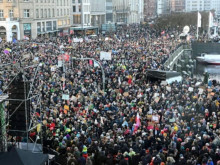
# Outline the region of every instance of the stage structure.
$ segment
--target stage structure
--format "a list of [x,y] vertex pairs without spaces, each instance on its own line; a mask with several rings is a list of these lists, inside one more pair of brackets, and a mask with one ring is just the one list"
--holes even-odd
[[[21,138],[25,139],[26,144],[26,150],[30,150],[30,146],[33,153],[35,152],[35,148],[40,145],[36,145],[38,140],[41,139],[41,146],[43,143],[42,139],[41,126],[41,95],[39,90],[34,91],[34,87],[39,85],[37,80],[37,74],[39,70],[40,64],[37,64],[29,66],[25,63],[20,63],[17,64],[0,65],[0,69],[6,67],[11,66],[11,69],[7,69],[8,72],[13,73],[9,80],[11,80],[8,84],[3,87],[2,94],[8,94],[8,98],[4,99],[8,104],[4,108],[0,107],[1,113],[1,121],[3,121],[1,128],[1,132],[5,132],[4,135],[8,134],[7,135],[7,144],[18,145],[15,143],[20,142]],[[29,135],[30,131],[35,130],[33,129],[37,129],[37,134],[35,140],[31,139]],[[34,75],[30,78],[29,68],[33,69]],[[6,151],[3,147],[7,145],[2,145],[2,148],[0,148],[2,151]],[[6,115],[2,115],[2,112],[6,112]],[[31,143],[35,145],[27,145]],[[41,147],[40,152],[43,152]],[[39,147],[36,151],[39,152]]]

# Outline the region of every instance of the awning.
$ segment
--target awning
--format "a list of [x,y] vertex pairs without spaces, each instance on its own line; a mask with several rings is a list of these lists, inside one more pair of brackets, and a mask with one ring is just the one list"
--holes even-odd
[[159,79],[164,80],[168,79],[169,78],[180,76],[182,75],[178,72],[174,71],[169,71],[155,70],[148,69],[147,72],[147,76],[150,77]]
[[87,30],[98,29],[98,27],[94,26],[86,26],[84,27],[70,27],[70,30]]

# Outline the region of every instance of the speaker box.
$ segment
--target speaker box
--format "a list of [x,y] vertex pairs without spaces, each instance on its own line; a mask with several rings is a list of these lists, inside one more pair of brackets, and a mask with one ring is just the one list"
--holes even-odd
[[[27,99],[28,94],[30,90],[30,82],[16,81],[14,81],[10,86],[8,91],[9,95],[9,103],[8,107],[10,119],[9,120],[9,134],[15,136],[21,136],[26,135],[23,133],[19,131],[27,131],[26,128],[26,123],[29,127],[30,119],[30,100],[25,100],[25,98]],[[25,110],[25,104],[26,102],[26,107],[27,113]],[[10,99],[14,99],[15,100],[10,100]]]

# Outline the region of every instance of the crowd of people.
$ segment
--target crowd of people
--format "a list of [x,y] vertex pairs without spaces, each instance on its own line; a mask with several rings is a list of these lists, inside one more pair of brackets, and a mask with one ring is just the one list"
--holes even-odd
[[[26,42],[8,43],[1,43],[1,63],[19,63],[22,67],[29,66],[33,67],[26,68],[24,73],[28,80],[34,81],[34,85],[32,93],[41,95],[41,109],[34,98],[31,103],[32,108],[35,112],[35,124],[42,124],[44,146],[49,150],[54,150],[65,158],[68,165],[170,165],[209,165],[220,164],[220,130],[219,83],[215,84],[210,83],[206,84],[194,78],[186,77],[180,82],[175,81],[171,85],[160,81],[151,81],[146,77],[147,69],[153,69],[166,70],[163,64],[177,47],[185,42],[179,39],[179,32],[175,29],[159,32],[150,27],[142,25],[120,26],[115,34],[107,38],[101,35],[94,38],[84,38],[83,42],[73,43],[72,38],[38,39]],[[11,71],[1,71],[1,77],[7,85],[19,71],[15,69]],[[105,73],[105,91],[102,87],[103,82],[101,69],[95,61],[74,59],[75,58],[92,58],[101,63]],[[112,60],[100,60],[100,51],[111,52]],[[30,132],[30,138],[36,139],[39,130],[36,128]],[[8,54],[3,53],[6,48],[10,49]],[[64,53],[67,58],[62,58]],[[38,68],[33,64],[39,64]]]

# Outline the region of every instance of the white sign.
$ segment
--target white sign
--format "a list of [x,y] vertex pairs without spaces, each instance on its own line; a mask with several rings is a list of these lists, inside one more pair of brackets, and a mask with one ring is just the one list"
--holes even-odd
[[157,116],[152,116],[152,121],[156,121],[156,123],[159,119],[159,117]]
[[67,94],[62,94],[62,99],[65,100],[69,100],[69,95]]
[[171,92],[171,87],[167,86],[166,85],[166,90],[170,92]]
[[201,88],[197,89],[199,90],[198,94],[202,94],[203,93],[203,89]]
[[62,65],[63,65],[61,60],[58,60],[58,67],[62,67]]
[[52,72],[56,71],[56,66],[51,66],[51,70]]
[[188,91],[193,92],[193,88],[191,86],[190,88],[189,86]]
[[34,61],[39,61],[39,57],[34,57]]
[[94,61],[94,67],[99,67],[99,64],[98,63]]
[[112,59],[111,54],[111,52],[105,52],[101,51],[100,54],[100,60],[111,60]]
[[74,37],[73,42],[78,43],[76,42],[81,42],[79,43],[83,42],[83,38],[75,38]]

